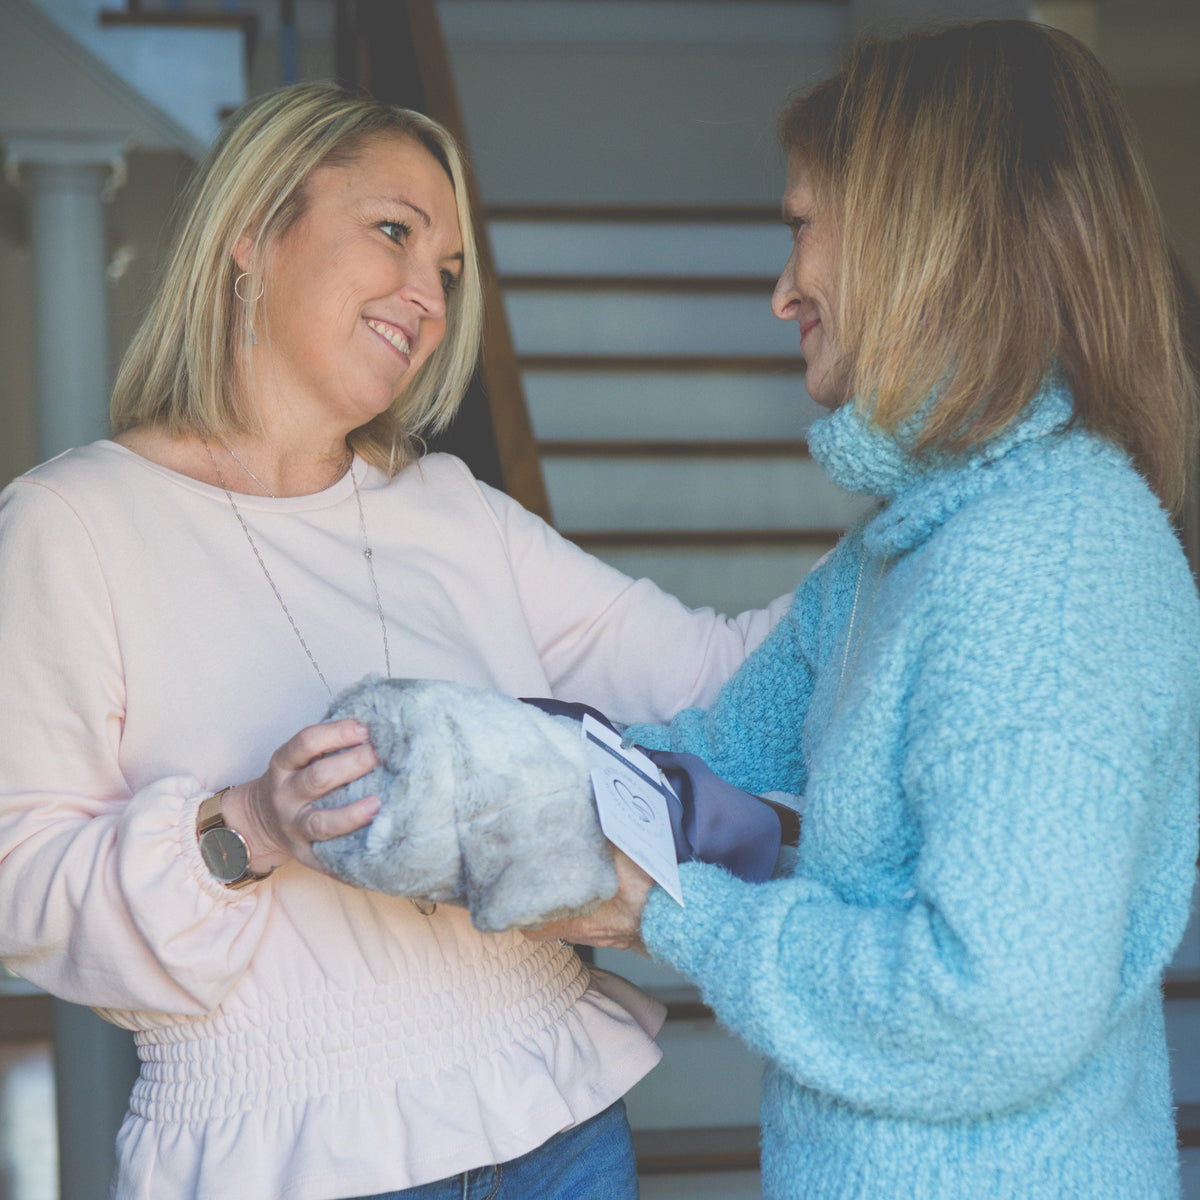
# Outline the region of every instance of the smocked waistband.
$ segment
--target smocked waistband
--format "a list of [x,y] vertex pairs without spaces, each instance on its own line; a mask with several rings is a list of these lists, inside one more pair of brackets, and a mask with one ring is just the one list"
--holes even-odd
[[268,1009],[229,1008],[203,1018],[136,1034],[141,1070],[131,1096],[131,1112],[149,1120],[180,1123],[210,1119],[345,1092],[359,1092],[460,1067],[533,1036],[557,1022],[588,988],[588,972],[568,946],[525,943],[496,956],[414,981],[344,990],[332,986],[318,994],[278,1001]]

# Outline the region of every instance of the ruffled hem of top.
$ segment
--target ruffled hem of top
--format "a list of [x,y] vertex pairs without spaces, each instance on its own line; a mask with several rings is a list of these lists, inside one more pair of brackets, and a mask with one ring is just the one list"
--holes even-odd
[[[659,1061],[662,1053],[647,1032],[661,1023],[661,1010],[650,1000],[635,1005],[625,993],[637,991],[623,980],[598,976],[557,1021],[484,1057],[416,1079],[410,1077],[291,1101],[261,1102],[246,1110],[194,1121],[163,1121],[130,1113],[118,1137],[119,1167],[111,1200],[245,1200],[337,1200],[412,1187],[526,1154],[560,1131],[595,1115],[621,1097]],[[253,1064],[246,1064],[247,1084],[252,1087]]]

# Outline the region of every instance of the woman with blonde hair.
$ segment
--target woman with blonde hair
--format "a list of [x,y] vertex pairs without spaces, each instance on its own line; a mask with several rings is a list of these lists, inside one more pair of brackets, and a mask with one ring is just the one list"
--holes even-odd
[[882,503],[799,588],[792,611],[710,707],[626,732],[648,747],[694,752],[738,786],[803,794],[805,821],[793,875],[750,885],[707,863],[682,866],[683,908],[626,861],[622,894],[597,916],[547,931],[598,944],[641,945],[694,978],[717,1015],[768,1058],[763,1105],[763,1193],[776,1200],[1171,1200],[1180,1191],[1160,982],[1186,924],[1197,853],[1200,621],[1195,588],[1168,514],[1182,497],[1197,389],[1181,344],[1170,264],[1154,199],[1119,97],[1092,54],[1066,35],[1028,22],[995,22],[854,44],[839,74],[788,105],[780,130],[791,160],[782,211],[794,243],[773,297],[776,316],[798,322],[810,393],[830,411],[811,428],[810,450],[835,481]]
[[712,696],[770,625],[770,611],[730,621],[680,603],[593,560],[444,454],[415,459],[420,436],[454,415],[479,346],[481,292],[461,158],[449,134],[425,117],[315,84],[262,96],[234,117],[194,180],[164,280],[115,384],[113,439],[67,453],[15,480],[0,497],[0,957],[33,982],[135,1031],[142,1067],[118,1141],[117,1200],[392,1197],[636,1197],[636,1170],[620,1098],[660,1057],[651,1037],[662,1014],[624,982],[587,969],[570,948],[475,931],[462,908],[427,906],[343,885],[323,870],[311,847],[370,822],[378,797],[323,811],[313,803],[374,767],[367,731],[352,720],[318,723],[333,694],[369,673],[447,679],[509,693],[591,701],[626,720],[659,719]]

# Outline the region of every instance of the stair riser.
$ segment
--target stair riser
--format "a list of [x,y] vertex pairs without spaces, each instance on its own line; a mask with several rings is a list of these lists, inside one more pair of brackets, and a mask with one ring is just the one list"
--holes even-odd
[[672,374],[598,373],[525,371],[523,380],[535,436],[540,439],[593,439],[664,440],[686,438],[699,440],[778,439],[799,439],[820,410],[807,396],[801,375],[745,375],[716,373]]
[[761,1177],[758,1171],[732,1171],[703,1174],[656,1175],[641,1176],[640,1184],[640,1200],[761,1200]]
[[732,614],[764,606],[777,596],[792,592],[820,557],[822,550],[679,550],[657,549],[620,551],[603,549],[596,551],[598,556],[633,578],[647,577],[691,607],[711,607],[720,612]]
[[598,948],[594,952],[595,965],[616,974],[645,989],[676,988],[689,985],[690,981],[667,965],[629,951]]
[[1179,1104],[1200,1103],[1200,1057],[1195,1052],[1200,1043],[1200,1000],[1176,1000],[1167,1000],[1165,1007],[1168,1045],[1171,1051],[1174,1100]]
[[824,530],[846,528],[872,507],[873,502],[843,492],[830,483],[820,465],[809,459],[782,460],[762,459],[613,459],[566,458],[542,462],[555,521],[561,529],[683,530],[718,529]]
[[599,276],[654,275],[706,276],[778,276],[790,252],[790,235],[782,223],[649,223],[492,220],[488,227],[498,275]]
[[[1189,1147],[1180,1150],[1180,1160],[1182,1180],[1182,1194],[1183,1200],[1200,1200],[1200,1147]],[[642,1200],[648,1200],[648,1196],[643,1188]]]
[[1197,905],[1196,901],[1200,888],[1194,889],[1191,918],[1184,936],[1172,962],[1172,972],[1185,972],[1200,976],[1200,909]]
[[613,43],[652,47],[667,52],[688,47],[714,46],[727,51],[735,47],[756,46],[773,49],[786,44],[803,50],[845,39],[850,31],[850,16],[842,0],[806,0],[802,3],[781,4],[767,0],[741,0],[723,5],[706,0],[671,0],[667,3],[641,0],[616,7],[611,0],[574,0],[549,6],[541,0],[438,0],[438,9],[447,38],[455,44],[522,45],[550,44],[564,53],[567,46],[594,47]]
[[758,1123],[761,1092],[762,1063],[741,1041],[710,1019],[667,1022],[657,1039],[664,1056],[662,1062],[625,1096],[630,1122],[635,1129],[658,1129],[750,1125]]
[[[525,27],[509,4],[486,4],[495,19],[513,23],[512,42],[484,41],[478,22],[448,23],[450,53],[475,162],[488,203],[779,203],[785,165],[774,135],[775,113],[789,91],[829,73],[850,29],[850,6],[838,5],[838,22],[806,21],[809,4],[599,4],[613,32],[588,44],[555,36],[554,19],[573,27],[583,6],[574,0],[569,4],[534,3],[525,10],[537,16]],[[719,13],[729,34],[702,46],[682,44],[699,15]],[[784,29],[752,46],[738,45],[745,21],[742,8]],[[655,10],[669,34],[649,41],[630,32],[627,14]],[[805,25],[807,34],[790,36],[795,25]]]
[[762,295],[708,295],[549,291],[510,292],[503,298],[514,340],[520,355],[551,354],[619,355],[624,354],[777,355],[801,357],[797,322],[777,320],[770,309],[771,291],[765,288]]

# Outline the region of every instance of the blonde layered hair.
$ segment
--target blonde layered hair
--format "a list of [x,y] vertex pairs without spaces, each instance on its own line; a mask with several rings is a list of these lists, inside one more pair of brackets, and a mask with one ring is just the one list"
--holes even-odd
[[863,38],[852,46],[839,74],[789,103],[779,122],[781,144],[804,163],[839,232],[840,256],[836,335],[849,395],[868,407],[874,424],[893,432],[921,410],[916,451],[963,452],[1016,421],[1049,372],[1060,371],[1073,390],[1076,420],[1124,447],[1168,508],[1182,501],[1198,389],[1181,341],[1176,290],[1159,212],[1129,118],[1113,84],[1092,54],[1074,39],[1053,29],[1022,21],[995,21],[886,40]]
[[215,438],[258,429],[250,395],[248,365],[256,305],[235,297],[234,282],[240,272],[232,253],[238,240],[248,234],[253,240],[252,260],[262,262],[272,242],[289,229],[304,212],[306,183],[317,167],[350,163],[369,138],[404,137],[424,145],[445,169],[453,185],[463,246],[463,272],[449,299],[445,337],[387,411],[352,434],[349,441],[362,456],[392,474],[415,456],[421,434],[443,428],[455,414],[475,367],[482,327],[482,292],[463,159],[453,138],[442,126],[422,114],[347,93],[329,84],[303,84],[274,91],[243,106],[231,119],[182,198],[178,230],[163,279],[117,375],[111,409],[114,433],[142,424],[158,424],[175,437],[192,431]]

